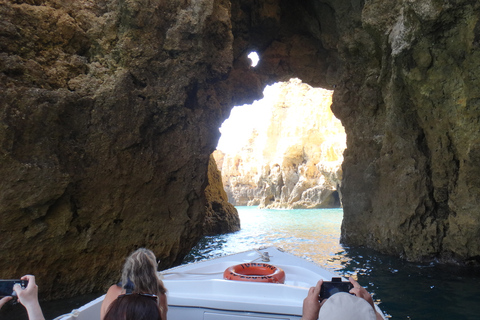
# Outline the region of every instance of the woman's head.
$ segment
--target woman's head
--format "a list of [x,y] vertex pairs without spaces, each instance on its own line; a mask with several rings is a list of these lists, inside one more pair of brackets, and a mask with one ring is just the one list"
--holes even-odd
[[133,252],[126,260],[123,268],[122,277],[122,284],[125,289],[129,283],[132,283],[134,288],[134,292],[158,294],[159,293],[159,280],[157,276],[157,265],[156,258],[152,251],[144,248],[140,248]]
[[161,312],[158,303],[158,297],[151,295],[147,295],[135,293],[129,294],[121,295],[115,300],[111,304],[108,311],[105,316],[104,320],[161,320]]

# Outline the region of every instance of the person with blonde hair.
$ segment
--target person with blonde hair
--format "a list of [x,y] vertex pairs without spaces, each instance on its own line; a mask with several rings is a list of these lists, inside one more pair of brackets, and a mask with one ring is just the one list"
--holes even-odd
[[139,248],[128,256],[124,264],[122,273],[121,282],[110,287],[102,303],[101,310],[101,320],[104,320],[111,304],[115,300],[121,295],[134,293],[141,294],[151,294],[158,296],[158,305],[161,311],[161,319],[166,320],[168,307],[167,305],[166,290],[163,283],[158,277],[157,272],[158,267],[155,255],[152,251],[145,248]]

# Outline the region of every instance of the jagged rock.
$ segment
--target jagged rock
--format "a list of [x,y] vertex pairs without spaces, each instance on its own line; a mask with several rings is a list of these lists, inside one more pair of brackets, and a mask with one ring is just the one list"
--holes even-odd
[[427,260],[480,262],[480,215],[478,209],[480,189],[477,152],[479,143],[478,121],[480,113],[479,97],[480,59],[479,43],[480,33],[480,3],[465,1],[411,1],[407,2],[385,1],[368,1],[363,8],[342,17],[339,26],[345,28],[339,50],[345,63],[343,76],[336,89],[332,109],[345,125],[348,145],[345,155],[342,191],[345,216],[342,229],[342,240],[349,245],[363,245],[412,260]]
[[221,173],[219,170],[212,154],[209,159],[208,174],[208,184],[205,189],[205,193],[207,202],[207,206],[206,215],[204,223],[204,235],[213,235],[226,233],[240,230],[240,220],[236,208],[228,202],[228,198],[223,186],[221,177]]
[[[205,190],[209,157],[217,144],[219,126],[227,115],[230,106],[261,94],[253,73],[246,79],[242,65],[233,68],[233,39],[231,31],[230,6],[228,1],[197,1],[187,4],[165,1],[58,1],[54,0],[1,1],[0,6],[0,185],[0,278],[16,278],[28,273],[36,274],[43,298],[56,298],[103,290],[116,281],[125,257],[137,247],[146,246],[154,251],[164,267],[178,264],[204,233],[206,205],[214,207],[215,215],[235,212],[218,208],[225,202],[206,203]],[[232,86],[245,89],[243,94],[231,91]],[[217,230],[215,224],[209,226],[211,232]]]
[[236,205],[257,205],[269,208],[307,208],[340,207],[340,198],[337,191],[341,183],[341,166],[345,144],[345,134],[342,125],[333,115],[330,109],[332,92],[324,89],[314,89],[297,79],[293,79],[288,82],[274,85],[278,92],[265,93],[265,98],[271,105],[261,107],[271,109],[269,116],[252,132],[247,144],[238,153],[221,155],[222,170],[222,179],[230,201]]
[[[478,211],[480,188],[478,117],[480,113],[479,101],[480,3],[466,0],[446,1],[336,1],[328,0],[292,2],[278,0],[260,4],[240,1],[243,15],[238,14],[232,2],[232,19],[241,31],[242,43],[249,43],[259,51],[261,59],[256,71],[270,81],[297,77],[309,85],[335,89],[332,108],[336,116],[341,120],[347,134],[347,146],[343,163],[342,198],[344,213],[342,241],[349,245],[361,245],[411,260],[430,260],[480,263],[480,215]],[[249,15],[244,12],[251,12],[253,34],[238,19]]]

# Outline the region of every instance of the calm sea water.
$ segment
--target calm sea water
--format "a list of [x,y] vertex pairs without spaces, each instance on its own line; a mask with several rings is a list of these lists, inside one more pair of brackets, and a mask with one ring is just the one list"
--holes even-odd
[[480,319],[480,269],[432,264],[421,264],[411,263],[389,256],[382,255],[367,249],[348,248],[339,244],[341,222],[343,217],[342,209],[279,210],[261,209],[254,207],[237,207],[241,221],[241,230],[231,234],[204,237],[185,259],[184,263],[202,260],[248,250],[264,246],[277,246],[298,256],[314,262],[328,270],[346,276],[355,275],[359,281],[374,297],[384,312],[393,319]]

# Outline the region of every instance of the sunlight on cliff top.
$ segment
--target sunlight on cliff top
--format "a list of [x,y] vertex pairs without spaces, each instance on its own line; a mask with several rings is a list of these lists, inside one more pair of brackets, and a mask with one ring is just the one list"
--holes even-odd
[[[317,131],[325,138],[337,140],[342,139],[343,141],[331,141],[331,143],[343,146],[345,142],[344,132],[339,120],[335,118],[330,109],[332,91],[320,88],[312,88],[297,79],[292,79],[288,82],[280,82],[264,88],[264,98],[256,101],[250,105],[236,106],[232,110],[229,118],[225,120],[220,128],[221,136],[216,148],[226,154],[236,154],[244,147],[250,145],[249,140],[255,135],[259,138],[270,136],[282,136],[282,142],[290,145],[301,144],[301,136],[305,136],[305,132],[298,132],[306,129]],[[286,92],[285,88],[292,85],[307,86],[309,90],[296,93]],[[284,115],[287,119],[277,119],[280,114],[274,112],[275,108],[287,108],[292,110]],[[333,131],[342,131],[340,135]],[[317,141],[309,141],[315,145]],[[325,143],[319,140],[319,144]],[[262,146],[268,149],[268,145]],[[316,123],[311,122],[317,119]],[[320,116],[320,112],[325,113]]]
[[340,206],[340,200],[337,190],[341,184],[343,155],[346,145],[346,134],[341,122],[335,118],[331,109],[333,91],[320,88],[314,88],[295,78],[285,82],[280,82],[268,87],[264,91],[264,99],[255,102],[251,105],[246,105],[233,108],[230,118],[224,122],[220,130],[222,134],[217,148],[223,153],[213,153],[222,174],[222,181],[230,203],[237,205],[257,205],[262,208],[301,208],[305,209]]

